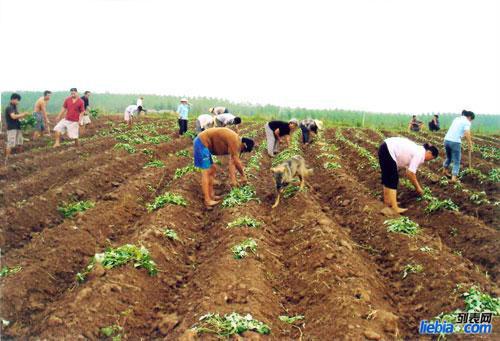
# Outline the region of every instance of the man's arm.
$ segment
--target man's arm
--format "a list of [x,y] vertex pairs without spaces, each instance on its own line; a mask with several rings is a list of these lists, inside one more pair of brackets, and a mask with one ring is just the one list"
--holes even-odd
[[27,116],[28,114],[27,112],[23,113],[16,114],[15,112],[12,112],[9,114],[12,119],[17,120],[18,120]]
[[238,154],[233,154],[232,156],[231,154],[231,159],[233,162],[236,168],[242,177],[242,181],[243,179],[246,183],[246,176],[244,172],[244,169]]
[[417,179],[416,174],[409,170],[408,171],[407,169],[406,174],[408,178],[414,186],[418,194],[421,195],[423,194],[423,190],[420,185]]
[[67,111],[67,109],[63,107],[62,108],[59,114],[58,115],[56,120],[59,121],[60,121],[63,116],[66,115]]
[[281,138],[279,134],[279,128],[277,128],[274,132],[274,134],[276,138],[279,142],[281,142]]

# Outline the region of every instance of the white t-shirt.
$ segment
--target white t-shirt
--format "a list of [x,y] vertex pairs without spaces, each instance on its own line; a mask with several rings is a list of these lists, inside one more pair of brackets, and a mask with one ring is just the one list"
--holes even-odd
[[229,124],[235,124],[233,123],[236,116],[232,115],[234,114],[227,113],[225,114],[220,114],[216,116],[216,120],[219,121],[222,126],[225,126]]
[[129,115],[135,115],[133,114],[137,113],[138,107],[137,105],[130,105],[126,108],[125,113],[131,114]]
[[143,100],[139,98],[140,99],[137,99],[136,105],[138,106],[142,106],[143,104]]
[[392,137],[385,140],[390,154],[397,164],[398,168],[405,168],[412,172],[412,173],[416,173],[418,168],[425,160],[425,148],[406,138],[402,137]]
[[461,140],[464,135],[466,131],[470,131],[471,127],[471,121],[468,120],[465,116],[461,116],[454,119],[446,135],[445,134],[444,140],[446,140],[454,142],[461,143]]
[[203,114],[198,117],[198,121],[200,122],[200,126],[202,129],[206,129],[213,126],[214,120],[213,116],[208,114]]

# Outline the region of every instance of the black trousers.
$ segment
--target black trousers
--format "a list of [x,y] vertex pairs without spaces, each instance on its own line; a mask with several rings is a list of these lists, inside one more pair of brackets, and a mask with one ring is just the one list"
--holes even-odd
[[182,135],[186,132],[187,132],[188,128],[188,120],[184,119],[178,119],[179,129],[179,134]]
[[380,168],[381,168],[382,180],[382,184],[386,187],[392,189],[397,189],[399,178],[398,171],[396,163],[390,154],[386,143],[384,141],[379,148],[378,152]]

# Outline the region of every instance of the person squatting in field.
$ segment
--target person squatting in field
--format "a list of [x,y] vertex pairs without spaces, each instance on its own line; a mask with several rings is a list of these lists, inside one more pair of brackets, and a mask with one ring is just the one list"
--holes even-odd
[[188,129],[188,115],[190,108],[188,101],[186,98],[182,98],[184,99],[181,99],[180,103],[177,108],[178,117],[179,133],[182,136]]
[[418,120],[417,121],[416,115],[413,115],[411,120],[409,123],[408,128],[409,130],[417,132],[420,131],[423,125],[423,122]]
[[435,114],[433,118],[428,124],[429,130],[433,132],[435,131],[439,131],[440,129],[439,115]]
[[[475,115],[472,111],[463,110],[461,116],[454,119],[444,138],[444,145],[446,154],[446,158],[443,164],[443,170],[444,174],[451,177],[451,182],[456,182],[460,170],[461,156],[461,141],[464,135],[468,141],[469,151],[469,166],[471,166],[471,152],[473,149],[473,145],[471,131],[471,122],[475,119]],[[448,168],[452,162],[453,164],[451,175]]]
[[214,181],[217,170],[217,166],[213,163],[212,155],[230,155],[229,168],[229,175],[231,186],[235,188],[238,184],[236,177],[236,169],[241,174],[240,185],[246,184],[247,180],[240,157],[241,153],[246,152],[251,152],[254,145],[254,140],[247,138],[240,138],[237,133],[227,128],[212,128],[202,132],[194,139],[193,144],[194,163],[195,167],[202,169],[201,180],[201,185],[204,198],[204,205],[208,208],[218,204],[221,198],[216,196],[214,190]]
[[91,94],[91,92],[89,91],[85,91],[83,96],[81,98],[84,104],[84,107],[85,111],[79,123],[81,127],[83,133],[85,130],[86,125],[92,124],[89,115],[89,98]]
[[20,119],[26,117],[29,113],[18,113],[18,105],[21,100],[21,96],[17,93],[13,93],[10,98],[9,105],[5,109],[5,116],[7,128],[7,141],[5,151],[6,161],[7,163],[7,158],[11,155],[11,151],[15,148],[18,153],[22,152],[23,138]]
[[70,91],[71,95],[65,99],[61,111],[58,115],[56,121],[59,121],[54,128],[55,134],[55,143],[53,147],[55,148],[60,146],[60,142],[61,134],[67,133],[69,138],[75,141],[75,146],[79,146],[79,123],[83,116],[85,109],[83,100],[78,97],[78,92],[76,88],[72,88]]
[[384,203],[392,209],[396,213],[402,213],[408,210],[398,206],[397,197],[397,188],[399,181],[398,168],[406,168],[406,175],[414,186],[416,191],[419,195],[423,195],[423,190],[416,177],[417,168],[426,161],[430,161],[438,157],[439,153],[437,148],[427,143],[422,146],[418,145],[414,142],[406,138],[400,137],[392,137],[386,139],[380,146],[378,152],[379,162],[381,170],[383,190]]
[[274,157],[275,154],[279,152],[279,145],[284,139],[289,147],[290,143],[290,136],[292,132],[296,129],[298,125],[298,121],[295,119],[291,119],[288,123],[283,121],[272,121],[268,122],[265,126],[265,131],[267,143],[267,151],[270,157]]
[[50,135],[50,129],[47,110],[47,104],[50,99],[51,95],[51,91],[46,90],[40,98],[35,102],[33,116],[36,121],[33,134],[33,140],[38,139],[44,132],[48,135]]
[[309,118],[310,119],[305,119],[301,121],[300,120],[299,127],[301,129],[302,135],[302,140],[303,144],[310,144],[312,140],[312,134],[316,135],[318,132],[318,130],[322,129],[323,124],[322,122],[318,120],[314,120]]
[[217,107],[213,107],[209,108],[209,112],[214,115],[218,115],[223,114],[230,113],[229,109],[225,107],[219,106]]
[[137,113],[138,115],[139,113],[139,107],[136,105],[131,105],[127,106],[124,112],[124,120],[127,124],[129,128],[131,128],[133,123],[133,120]]

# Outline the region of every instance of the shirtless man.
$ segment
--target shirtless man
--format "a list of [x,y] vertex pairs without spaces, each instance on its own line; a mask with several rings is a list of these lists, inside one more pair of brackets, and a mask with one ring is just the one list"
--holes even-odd
[[193,141],[194,147],[194,166],[202,169],[201,184],[205,206],[209,208],[218,204],[220,198],[215,196],[213,185],[217,168],[212,159],[212,155],[230,155],[229,170],[229,178],[233,187],[237,186],[236,169],[240,173],[241,179],[240,183],[245,184],[247,180],[240,158],[241,152],[251,152],[254,145],[254,141],[248,138],[240,138],[237,133],[227,128],[211,128],[200,133]]
[[35,104],[34,107],[33,117],[35,118],[36,122],[35,128],[33,134],[33,140],[38,139],[44,132],[48,135],[50,135],[50,130],[47,109],[46,111],[48,101],[50,100],[51,95],[51,91],[45,90],[43,96],[38,99]]

